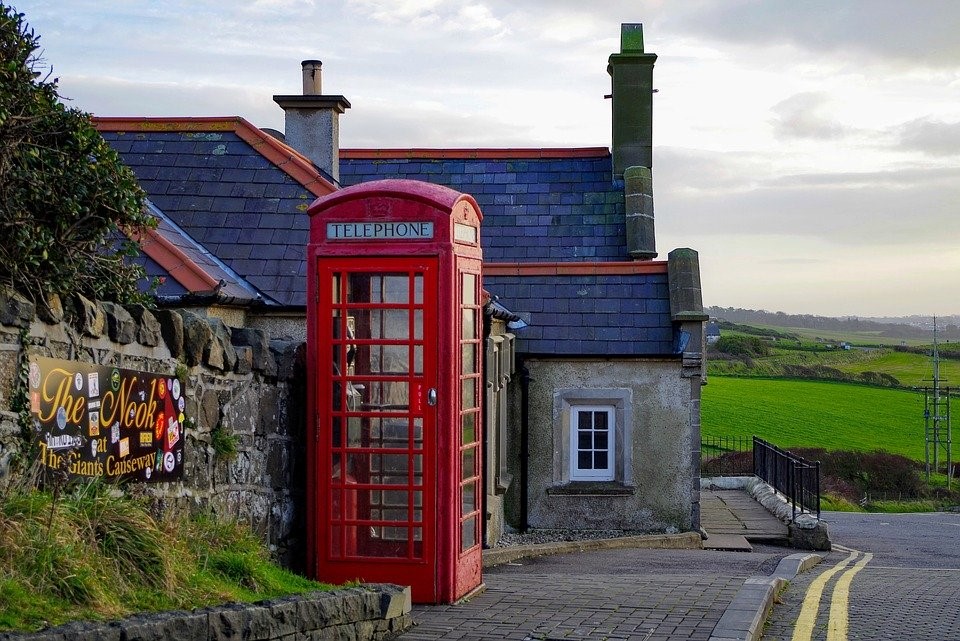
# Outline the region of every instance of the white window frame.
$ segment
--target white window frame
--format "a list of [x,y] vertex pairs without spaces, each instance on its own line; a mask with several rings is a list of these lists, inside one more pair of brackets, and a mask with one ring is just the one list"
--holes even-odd
[[[610,484],[630,488],[634,487],[633,464],[634,448],[632,436],[633,409],[633,390],[629,388],[560,388],[554,390],[553,407],[553,472],[552,487],[558,489],[572,483]],[[572,463],[575,442],[571,435],[571,416],[574,407],[597,408],[614,408],[614,420],[612,424],[614,441],[613,452],[613,477],[603,481],[596,479],[575,479],[570,476],[575,463]]]
[[[614,405],[571,405],[569,413],[570,462],[569,479],[573,481],[614,481],[616,477],[616,413]],[[607,455],[607,467],[600,469],[596,468],[584,469],[579,468],[579,455],[581,451],[579,445],[579,422],[581,413],[588,413],[592,415],[602,413],[606,415],[606,440],[607,446],[605,450],[591,448],[589,452],[605,451]],[[601,431],[592,427],[591,432]],[[591,415],[591,426],[594,420]]]

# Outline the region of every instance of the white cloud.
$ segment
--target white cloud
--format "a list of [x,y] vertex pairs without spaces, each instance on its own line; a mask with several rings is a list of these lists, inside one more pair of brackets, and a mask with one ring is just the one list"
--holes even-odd
[[960,122],[943,122],[935,119],[921,118],[904,124],[898,131],[900,144],[904,149],[915,150],[934,156],[953,156],[960,155]]
[[824,140],[833,140],[844,136],[849,133],[847,129],[829,116],[829,100],[826,94],[819,92],[805,92],[796,94],[774,106],[772,110],[776,115],[773,124],[776,135],[782,137],[810,138]]
[[959,201],[960,88],[960,3],[888,0],[614,0],[584,4],[582,0],[254,0],[246,4],[212,0],[169,0],[161,4],[112,0],[20,0],[17,5],[42,37],[45,52],[73,105],[103,115],[240,115],[259,125],[282,129],[282,113],[270,96],[300,92],[300,59],[324,60],[324,91],[345,95],[354,106],[341,119],[343,147],[596,146],[610,143],[608,55],[618,50],[620,22],[643,22],[646,50],[660,55],[655,69],[654,166],[658,240],[662,255],[675,246],[692,246],[701,252],[705,299],[716,304],[817,313],[881,314],[895,303],[921,312],[936,293],[925,284],[932,273],[949,286],[960,267],[953,240],[960,232],[954,205]]

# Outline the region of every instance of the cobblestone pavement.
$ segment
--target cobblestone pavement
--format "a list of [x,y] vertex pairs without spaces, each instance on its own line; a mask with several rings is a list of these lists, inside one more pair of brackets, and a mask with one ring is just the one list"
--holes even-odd
[[465,604],[449,606],[415,606],[413,614],[418,625],[400,638],[404,641],[447,639],[477,640],[482,639],[538,640],[549,641],[565,639],[600,640],[636,639],[645,641],[688,640],[707,640],[717,622],[747,576],[771,573],[780,559],[794,550],[759,545],[753,553],[688,550],[611,550],[522,560],[520,564],[491,568],[485,572],[486,591]]

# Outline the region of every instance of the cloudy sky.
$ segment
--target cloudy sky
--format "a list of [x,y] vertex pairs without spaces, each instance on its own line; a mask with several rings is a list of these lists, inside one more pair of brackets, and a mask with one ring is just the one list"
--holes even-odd
[[675,246],[699,250],[705,304],[804,313],[863,316],[960,313],[960,3],[949,0],[594,0],[163,0],[12,0],[41,36],[45,57],[73,105],[102,116],[243,116],[256,125],[282,129],[282,112],[271,100],[273,94],[300,94],[300,60],[322,59],[324,93],[344,94],[354,106],[341,119],[341,147],[492,147],[607,146],[610,142],[608,55],[619,50],[619,24],[642,21],[647,51],[659,54],[655,70],[654,167],[658,247],[662,257]]

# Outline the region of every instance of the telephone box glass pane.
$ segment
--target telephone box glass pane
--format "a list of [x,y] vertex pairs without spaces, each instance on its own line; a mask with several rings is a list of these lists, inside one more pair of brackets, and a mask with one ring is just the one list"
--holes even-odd
[[415,346],[413,350],[414,352],[414,375],[422,375],[424,370],[423,369],[423,346]]
[[472,340],[476,339],[476,333],[477,327],[476,323],[477,313],[476,309],[462,309],[462,340]]
[[414,450],[423,450],[423,418],[413,418],[413,434]]
[[477,371],[477,343],[465,343],[461,345],[462,359],[462,374],[471,374]]
[[466,445],[476,441],[476,413],[470,413],[462,415],[462,425],[461,444]]
[[409,373],[409,348],[405,345],[371,345],[370,373],[381,373],[391,375],[403,375]]
[[333,417],[331,428],[331,445],[336,448],[342,446],[342,420],[338,417]]
[[476,276],[469,274],[463,274],[462,304],[469,305],[477,305],[476,290]]
[[423,340],[423,310],[414,310],[413,315],[413,320],[414,326],[413,335],[414,339],[419,340]]
[[461,528],[461,551],[465,551],[475,546],[476,544],[476,517],[474,516],[463,521]]
[[477,496],[476,491],[476,484],[474,481],[463,486],[462,491],[462,516],[465,516],[477,510],[476,501]]
[[409,394],[408,383],[404,381],[370,381],[364,384],[363,398],[360,410],[367,411],[398,412],[406,411],[409,406]]
[[332,276],[331,288],[332,296],[332,303],[335,305],[340,304],[341,300],[341,279],[342,275],[339,273],[334,273]]
[[416,274],[414,277],[414,304],[423,304],[423,274]]
[[475,449],[473,448],[462,451],[462,478],[465,479],[472,477],[476,475],[476,462]]
[[475,379],[465,379],[461,382],[462,386],[462,407],[464,410],[477,407],[476,386]]
[[347,296],[347,303],[382,303],[405,304],[409,302],[409,280],[407,274],[380,274],[352,273],[349,277]]

